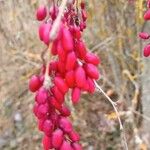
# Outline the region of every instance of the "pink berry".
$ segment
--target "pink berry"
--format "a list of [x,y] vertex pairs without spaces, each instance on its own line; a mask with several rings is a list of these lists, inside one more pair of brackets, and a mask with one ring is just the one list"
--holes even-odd
[[51,135],[53,131],[54,127],[51,121],[52,120],[45,120],[45,122],[43,124],[43,129],[44,133],[48,136],[52,136]]
[[38,118],[42,118],[45,117],[48,112],[48,105],[46,104],[43,104],[39,105],[37,114],[38,116]]
[[46,89],[42,88],[41,87],[37,93],[36,97],[36,101],[40,104],[42,104],[46,102],[48,98],[48,93]]
[[70,110],[67,106],[63,105],[60,110],[61,115],[65,117],[70,116],[71,113]]
[[58,129],[54,131],[52,135],[52,143],[53,147],[57,149],[61,147],[64,137],[63,132],[61,129]]
[[31,92],[35,92],[40,88],[42,84],[39,76],[33,75],[30,80],[29,83],[29,88]]
[[40,8],[37,9],[36,16],[37,20],[41,21],[44,20],[47,14],[47,10],[45,6],[42,5],[38,7]]
[[75,87],[72,91],[72,100],[73,104],[77,104],[78,103],[80,99],[81,91],[80,89],[76,87],[76,89]]
[[69,134],[69,138],[74,142],[76,142],[80,140],[80,136],[79,135],[76,131],[72,130]]
[[72,131],[72,124],[71,123],[67,118],[63,117],[62,117],[59,122],[60,126],[64,131],[68,133]]
[[70,143],[66,141],[64,141],[60,149],[61,150],[73,150],[73,148],[72,148]]
[[88,77],[87,82],[89,86],[88,87],[88,91],[93,94],[95,91],[95,86],[94,82],[90,77],[89,79]]
[[150,35],[149,34],[145,32],[141,32],[140,34],[139,32],[139,37],[142,39],[149,39],[150,37]]
[[49,34],[51,29],[51,25],[52,24],[48,23],[44,26],[43,36],[43,40],[46,45],[48,45],[50,40],[49,39]]

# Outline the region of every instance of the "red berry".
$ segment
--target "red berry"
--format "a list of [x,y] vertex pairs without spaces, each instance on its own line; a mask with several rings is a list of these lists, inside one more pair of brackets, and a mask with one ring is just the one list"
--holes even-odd
[[44,135],[43,139],[42,140],[44,150],[48,150],[54,148],[52,146],[52,142],[51,137]]
[[29,83],[29,88],[31,92],[35,92],[40,88],[42,84],[39,76],[33,75],[30,80]]
[[76,44],[77,55],[78,55],[80,59],[84,59],[86,55],[86,51],[87,53],[85,45],[83,42],[84,41],[78,41]]
[[77,104],[78,103],[80,99],[81,91],[80,89],[76,87],[76,89],[75,87],[72,91],[72,100],[73,104]]
[[76,142],[80,140],[80,136],[79,135],[76,131],[72,130],[69,134],[69,138],[74,142]]
[[75,73],[72,69],[72,71],[67,72],[65,76],[65,80],[69,88],[70,87],[71,88],[75,86]]
[[60,129],[58,129],[54,131],[52,135],[52,143],[53,147],[57,149],[58,147],[59,149],[62,144],[64,138],[63,131]]
[[149,57],[150,55],[150,45],[149,43],[146,47],[145,45],[144,52],[143,53],[145,57]]
[[60,111],[61,115],[65,117],[70,116],[71,113],[69,108],[67,106],[63,105],[59,111]]
[[55,77],[54,82],[55,84],[58,88],[63,94],[67,92],[68,91],[68,87],[64,80],[60,77]]
[[69,54],[68,52],[66,63],[66,69],[67,71],[72,70],[75,68],[76,63],[77,59],[75,53],[74,52],[70,52]]
[[42,5],[38,7],[40,8],[37,9],[36,16],[37,20],[41,21],[44,20],[47,14],[47,10],[45,6]]
[[144,19],[146,20],[150,20],[150,9],[146,11],[144,15]]
[[51,29],[51,25],[52,24],[48,23],[44,26],[43,37],[43,42],[47,45],[48,45],[50,40],[49,39],[49,34]]
[[81,68],[80,66],[76,69],[75,74],[75,78],[77,87],[82,88],[84,87],[86,80],[86,75],[84,70],[82,66]]
[[62,39],[62,43],[63,49],[67,52],[74,50],[73,49],[73,41],[72,36],[70,32],[67,28],[63,28]]
[[87,54],[86,52],[85,61],[88,63],[90,63],[94,65],[98,65],[100,62],[99,58],[94,54],[89,52]]
[[97,68],[97,67],[92,64],[86,64],[85,67],[86,72],[88,76],[94,79],[98,79],[99,77],[99,72]]

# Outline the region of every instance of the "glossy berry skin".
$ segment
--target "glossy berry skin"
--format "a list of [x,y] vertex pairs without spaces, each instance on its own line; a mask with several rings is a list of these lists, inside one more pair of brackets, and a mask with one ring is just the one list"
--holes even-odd
[[33,75],[30,80],[29,83],[29,88],[31,92],[36,92],[42,85],[41,81],[39,76]]
[[45,6],[41,5],[37,10],[36,15],[37,20],[41,21],[44,20],[47,14],[47,11]]

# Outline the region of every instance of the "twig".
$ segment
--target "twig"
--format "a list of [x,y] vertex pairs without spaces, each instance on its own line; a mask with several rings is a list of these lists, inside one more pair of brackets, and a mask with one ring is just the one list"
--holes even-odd
[[104,95],[112,105],[116,113],[120,126],[120,130],[124,129],[123,128],[123,126],[120,118],[119,115],[118,111],[116,107],[117,104],[113,101],[111,100],[109,96],[107,96],[107,95],[103,90],[97,83],[98,82],[94,81],[95,84],[97,89],[104,94]]
[[57,35],[60,25],[62,16],[64,12],[65,7],[67,3],[67,0],[62,0],[61,6],[59,8],[59,12],[57,17],[53,24],[50,34],[49,39],[53,41],[54,40],[56,39]]
[[123,125],[120,118],[118,111],[116,107],[117,104],[113,101],[110,99],[110,98],[103,90],[97,83],[94,79],[94,81],[95,85],[98,90],[104,94],[104,95],[112,105],[116,113],[120,126],[120,130],[122,131],[123,137],[122,142],[123,140],[124,148],[126,150],[128,150],[128,147],[126,138],[124,130]]

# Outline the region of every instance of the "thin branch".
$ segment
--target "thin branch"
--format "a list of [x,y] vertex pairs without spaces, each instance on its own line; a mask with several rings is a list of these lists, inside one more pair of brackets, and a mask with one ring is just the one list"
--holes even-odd
[[59,8],[59,12],[57,17],[53,24],[51,31],[49,36],[50,40],[55,40],[57,36],[58,31],[60,26],[62,15],[63,17],[64,10],[66,6],[67,2],[67,0],[62,0],[61,6]]
[[103,93],[103,94],[108,100],[112,105],[116,113],[120,126],[120,130],[123,130],[123,126],[120,118],[119,115],[118,111],[116,107],[117,104],[113,101],[112,101],[108,95],[104,92],[102,88],[98,85],[96,81],[94,81],[95,84],[97,89],[101,92]]
[[127,140],[125,134],[125,133],[122,122],[121,121],[119,113],[116,107],[117,104],[113,101],[110,99],[110,98],[103,90],[98,84],[94,79],[94,82],[96,87],[100,92],[104,94],[104,95],[112,105],[116,113],[120,126],[120,130],[122,131],[122,135],[123,135],[122,141],[124,145],[124,149],[127,150],[128,150]]

